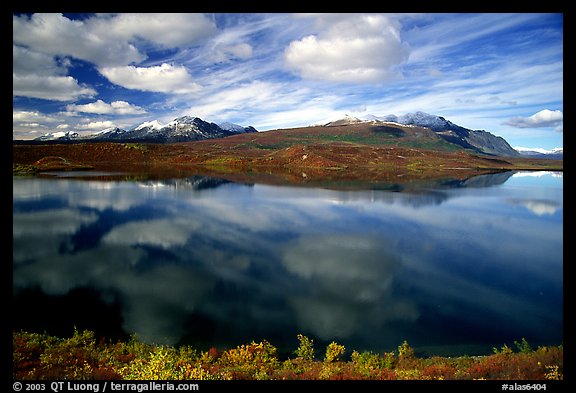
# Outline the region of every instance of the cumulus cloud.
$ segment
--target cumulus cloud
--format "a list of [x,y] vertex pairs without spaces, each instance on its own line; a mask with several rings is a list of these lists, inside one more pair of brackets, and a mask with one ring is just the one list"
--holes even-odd
[[[408,46],[401,41],[399,24],[385,15],[354,15],[338,16],[328,15],[317,17],[321,30],[319,34],[306,36],[299,40],[291,42],[284,54],[286,63],[304,78],[343,82],[374,83],[399,77],[398,67],[408,59]],[[330,18],[330,24],[325,20]]]
[[[78,83],[77,79],[66,75],[70,57],[95,64],[110,81],[125,87],[146,91],[173,93],[187,93],[198,90],[198,86],[183,67],[176,67],[164,64],[158,67],[139,68],[127,66],[134,63],[138,64],[147,59],[147,55],[135,46],[137,42],[142,47],[158,46],[172,48],[192,45],[215,33],[217,29],[214,21],[203,14],[134,14],[96,15],[83,20],[72,20],[59,13],[38,13],[30,15],[13,15],[13,46],[14,86],[13,95],[59,101],[72,101],[82,97],[96,96],[96,91],[90,87]],[[251,53],[251,48],[236,46],[227,49],[232,55],[244,57]],[[130,113],[145,113],[132,108],[123,108]],[[124,114],[120,108],[114,108],[114,111],[104,113]]]
[[67,71],[66,67],[67,63],[63,62],[58,62],[53,56],[38,52],[35,52],[23,47],[17,45],[13,45],[13,72],[22,75],[26,75],[30,74],[51,76],[58,75],[64,75]]
[[136,114],[142,114],[147,112],[143,108],[131,104],[125,101],[114,101],[109,104],[101,100],[97,100],[96,102],[80,105],[73,104],[67,105],[66,110],[70,112],[79,112],[99,114],[115,114],[119,115]]
[[504,124],[519,128],[529,128],[552,127],[556,127],[556,131],[562,131],[563,125],[563,112],[559,110],[552,111],[547,109],[544,109],[528,117],[514,117],[503,123]]
[[28,74],[30,75],[19,75],[13,72],[13,96],[19,96],[59,101],[71,101],[83,97],[91,97],[97,94],[95,90],[85,85],[79,84],[77,80],[70,76],[51,76]]
[[97,93],[95,90],[87,86],[79,84],[75,78],[66,75],[68,63],[64,60],[58,61],[52,56],[44,53],[33,51],[27,48],[17,45],[13,45],[13,96],[18,96],[60,101],[70,101],[80,97],[93,96]]
[[125,40],[114,39],[111,35],[106,39],[92,30],[88,21],[71,20],[61,14],[53,13],[37,13],[30,16],[13,16],[13,43],[26,46],[34,51],[54,56],[69,56],[99,65],[122,65],[145,60],[146,56],[139,52],[135,46]]
[[13,96],[18,96],[36,98],[59,101],[70,101],[82,97],[90,97],[96,94],[95,90],[87,86],[79,84],[75,78],[65,75],[67,72],[68,62],[64,59],[57,60],[53,56],[38,52],[32,51],[28,49],[17,45],[13,45]]
[[122,37],[126,40],[133,40],[136,36],[166,47],[180,47],[193,45],[215,33],[217,29],[213,20],[202,14],[174,13],[127,13],[114,15],[108,18],[93,19],[90,23],[90,27],[100,36],[107,37]]
[[77,125],[77,128],[85,130],[101,130],[107,128],[115,127],[115,123],[111,121],[94,121],[89,123],[81,124]]
[[195,83],[185,67],[164,63],[159,66],[145,67],[126,66],[118,67],[104,67],[100,69],[101,73],[112,82],[123,87],[145,91],[181,94],[192,93],[200,90],[200,85]]
[[13,110],[13,123],[26,122],[51,122],[56,120],[55,118],[49,115],[44,114],[38,111]]

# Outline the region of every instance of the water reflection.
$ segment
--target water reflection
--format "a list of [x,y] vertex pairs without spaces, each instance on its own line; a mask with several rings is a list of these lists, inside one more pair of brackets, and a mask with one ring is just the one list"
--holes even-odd
[[[334,191],[321,189],[238,184],[219,179],[198,177],[141,182],[24,178],[13,179],[13,288],[15,299],[28,307],[15,317],[16,326],[44,330],[52,310],[35,308],[34,301],[22,302],[34,290],[35,300],[73,296],[80,287],[96,292],[102,303],[116,306],[123,331],[153,342],[174,344],[182,342],[211,345],[234,345],[265,338],[281,348],[294,349],[295,334],[301,332],[324,342],[336,339],[355,349],[390,350],[406,339],[414,346],[481,345],[489,346],[525,337],[532,343],[562,341],[562,176],[527,177],[510,172],[396,192],[376,190]],[[36,326],[21,315],[37,312]],[[105,325],[107,316],[95,314],[92,318]],[[533,185],[546,178],[546,187]]]

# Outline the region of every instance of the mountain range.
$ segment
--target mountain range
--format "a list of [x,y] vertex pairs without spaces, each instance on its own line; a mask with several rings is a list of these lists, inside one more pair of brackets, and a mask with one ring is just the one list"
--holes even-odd
[[[314,124],[309,127],[325,127],[327,131],[345,126],[361,126],[374,127],[394,133],[394,127],[402,126],[395,129],[398,136],[407,135],[406,130],[413,129],[412,136],[416,135],[423,140],[441,140],[473,152],[498,156],[563,159],[563,152],[561,148],[550,152],[545,152],[540,149],[513,149],[504,138],[483,130],[473,130],[457,125],[441,116],[428,114],[423,112],[415,112],[399,116],[395,115],[378,116],[368,115],[365,120],[347,115],[343,118],[320,124]],[[76,132],[59,132],[49,133],[37,138],[32,142],[54,142],[58,143],[70,141],[154,142],[161,143],[185,142],[228,137],[239,134],[259,132],[252,126],[246,127],[227,122],[219,124],[208,122],[194,116],[181,116],[164,125],[157,120],[143,123],[129,130],[125,130],[118,128],[110,128],[88,135],[81,136]],[[272,130],[265,133],[272,133],[276,131]]]
[[514,147],[522,156],[533,158],[537,158],[554,159],[563,160],[563,148],[556,148],[549,150],[537,148]]
[[249,133],[258,132],[255,128],[250,126],[246,127],[231,123],[223,123],[219,125],[215,123],[207,122],[197,117],[187,116],[181,116],[164,125],[157,120],[143,123],[130,130],[124,130],[117,127],[110,128],[88,135],[81,136],[76,132],[62,132],[48,133],[34,140],[39,142],[56,141],[62,142],[71,141],[90,141],[139,142],[150,142],[163,143],[186,142],[225,137],[235,135],[242,133]]

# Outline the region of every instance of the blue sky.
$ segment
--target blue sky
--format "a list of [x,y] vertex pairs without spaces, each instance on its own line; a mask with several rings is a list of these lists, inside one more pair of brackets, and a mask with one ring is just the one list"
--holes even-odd
[[156,120],[166,123],[181,115],[195,116],[214,123],[231,122],[264,130],[302,126],[342,117],[346,114],[362,118],[421,111],[442,116],[469,129],[483,129],[505,138],[512,146],[550,149],[563,146],[563,14],[513,14],[261,14],[50,14],[13,15],[13,139],[31,139],[48,132],[65,131],[91,133],[113,126],[130,129],[146,121]]

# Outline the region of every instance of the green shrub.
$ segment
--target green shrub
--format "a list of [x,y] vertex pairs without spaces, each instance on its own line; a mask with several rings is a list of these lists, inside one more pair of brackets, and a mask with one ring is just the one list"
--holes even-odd
[[336,342],[332,342],[326,347],[325,362],[329,363],[337,361],[343,355],[345,351],[345,347],[342,345],[336,343]]
[[493,348],[493,353],[495,354],[499,354],[508,355],[513,353],[513,350],[505,344],[501,347],[500,351],[498,348],[494,347]]
[[525,338],[522,338],[521,342],[515,341],[514,342],[515,345],[520,353],[529,353],[533,351],[532,347],[530,345]]
[[299,359],[307,361],[312,361],[314,357],[314,353],[313,340],[301,334],[298,334],[297,337],[299,341],[299,347],[293,352]]
[[277,367],[279,363],[277,357],[277,349],[267,341],[265,340],[259,343],[252,342],[250,345],[242,345],[230,350],[224,351],[217,364],[230,368],[233,372],[233,376],[248,379],[266,379]]

